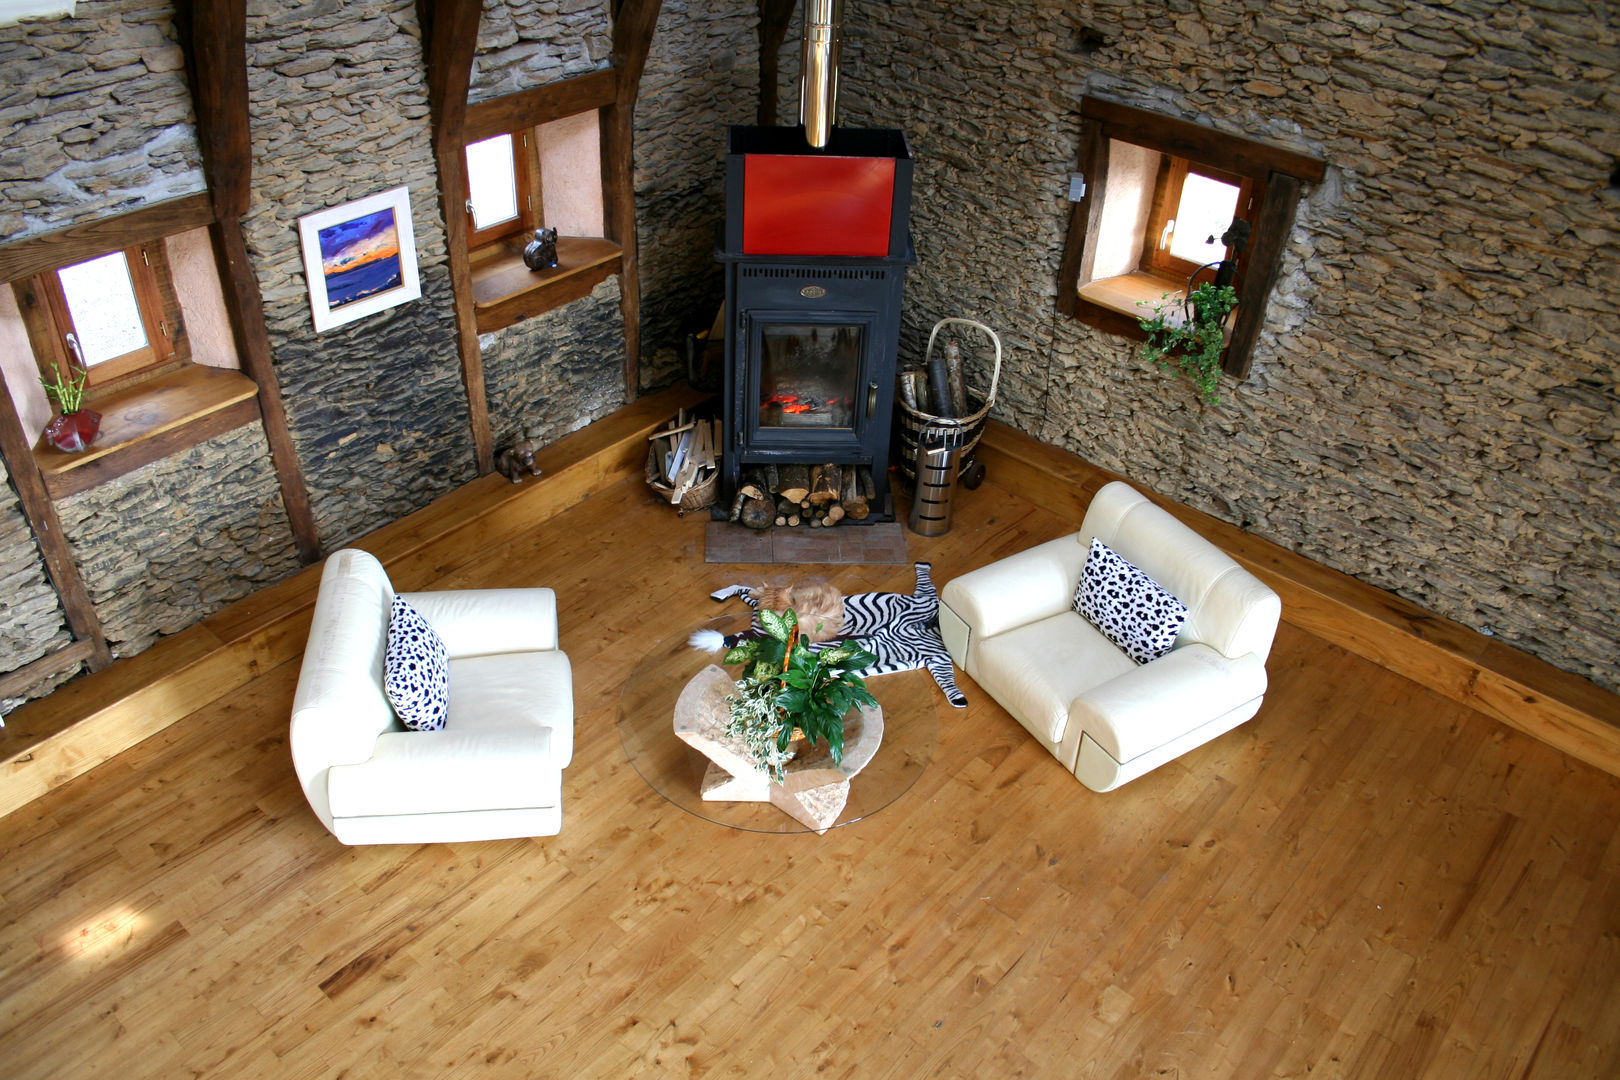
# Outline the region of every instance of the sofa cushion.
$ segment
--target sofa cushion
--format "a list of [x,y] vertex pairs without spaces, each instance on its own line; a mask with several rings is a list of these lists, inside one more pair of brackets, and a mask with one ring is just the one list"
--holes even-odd
[[454,730],[478,733],[530,726],[545,728],[551,732],[550,750],[552,763],[559,768],[569,765],[573,748],[573,706],[571,665],[567,655],[559,651],[526,653],[500,654],[452,659],[449,664],[450,701],[448,727]]
[[413,730],[438,730],[444,728],[448,710],[448,653],[443,643],[427,622],[403,597],[395,596],[390,614],[385,665],[384,689],[402,724]]
[[1137,667],[1093,626],[1073,611],[1065,611],[981,641],[969,671],[980,686],[1039,738],[1053,746],[1063,741],[1069,722],[1071,703],[1086,690]]
[[1137,664],[1145,664],[1169,652],[1188,615],[1186,605],[1101,541],[1093,537],[1072,606]]

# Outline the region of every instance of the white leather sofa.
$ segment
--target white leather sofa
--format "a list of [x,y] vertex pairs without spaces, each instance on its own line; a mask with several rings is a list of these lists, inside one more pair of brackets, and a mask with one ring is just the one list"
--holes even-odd
[[367,552],[346,548],[331,555],[325,565],[293,707],[289,742],[295,769],[309,803],[325,826],[344,844],[444,842],[557,834],[561,825],[561,774],[573,751],[572,678],[568,657],[558,649],[555,592],[542,588],[402,593],[439,635],[449,655],[448,714],[443,731],[408,731],[397,719],[383,688],[384,662],[393,589],[380,562]]
[[[943,639],[954,660],[1089,788],[1109,791],[1235,727],[1258,712],[1267,684],[1265,664],[1281,613],[1277,594],[1225,554],[1124,483],[1114,481],[1095,494],[1078,533],[1049,542],[949,581],[941,593],[940,620]],[[1135,565],[1189,608],[1187,619],[1168,654],[1139,666],[1071,607],[1093,535]]]

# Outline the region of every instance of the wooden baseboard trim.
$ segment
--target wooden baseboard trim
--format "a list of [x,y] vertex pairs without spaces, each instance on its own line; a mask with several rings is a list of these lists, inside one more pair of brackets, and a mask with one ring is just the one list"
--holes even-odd
[[1112,480],[1124,479],[1238,560],[1280,594],[1284,620],[1544,742],[1611,775],[1620,775],[1620,697],[1590,682],[1382,590],[1203,513],[1160,497],[1139,483],[1095,466],[1071,453],[1045,444],[1000,422],[990,420],[975,453],[995,483],[1063,517],[1080,523],[1095,491]]
[[[247,597],[143,652],[69,684],[12,712],[0,732],[0,817],[10,813],[302,652],[323,566],[317,564]],[[640,399],[596,423],[562,438],[536,456],[542,475],[515,486],[497,472],[481,477],[353,543],[382,560],[396,586],[404,590],[419,588],[454,568],[455,552],[466,552],[469,559],[491,544],[501,543],[573,506],[596,491],[642,470],[647,436],[682,408],[691,408],[709,396],[679,387]]]

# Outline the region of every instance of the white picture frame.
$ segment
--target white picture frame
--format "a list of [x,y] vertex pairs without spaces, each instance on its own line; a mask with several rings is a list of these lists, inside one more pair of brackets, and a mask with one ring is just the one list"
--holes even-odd
[[419,298],[421,291],[408,188],[402,186],[297,219],[315,329],[319,333]]

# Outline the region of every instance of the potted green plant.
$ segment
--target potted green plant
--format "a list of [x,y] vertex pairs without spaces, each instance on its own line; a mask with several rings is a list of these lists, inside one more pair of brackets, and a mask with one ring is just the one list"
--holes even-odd
[[64,377],[58,365],[52,361],[54,381],[40,380],[48,396],[54,400],[60,412],[45,428],[46,437],[54,447],[67,452],[79,452],[87,448],[99,433],[100,413],[82,407],[88,375],[87,370],[70,368],[70,372],[75,372],[74,377]]
[[1154,364],[1167,373],[1183,375],[1191,381],[1208,404],[1219,403],[1219,378],[1224,349],[1227,318],[1239,301],[1232,285],[1199,284],[1182,302],[1172,302],[1168,293],[1164,294],[1151,317],[1139,320],[1139,326],[1148,334],[1138,358]]
[[748,638],[729,649],[723,662],[747,665],[734,693],[726,698],[730,708],[727,732],[741,740],[777,783],[783,782],[785,764],[794,756],[793,742],[801,736],[811,746],[824,739],[834,765],[842,763],[845,718],[855,707],[877,705],[858,672],[876,662],[876,657],[856,642],[848,641],[823,649],[811,649],[800,633],[797,614],[791,608],[781,612],[764,610],[758,614],[763,636]]

